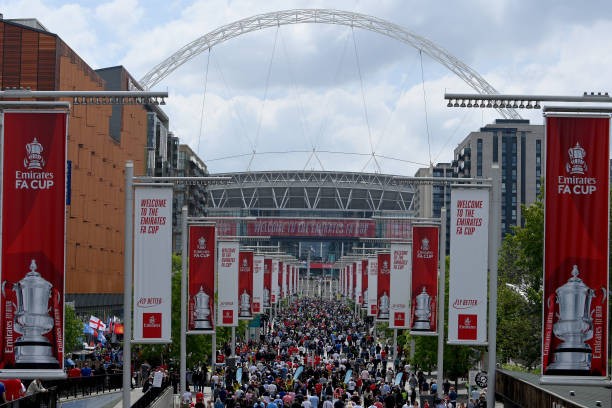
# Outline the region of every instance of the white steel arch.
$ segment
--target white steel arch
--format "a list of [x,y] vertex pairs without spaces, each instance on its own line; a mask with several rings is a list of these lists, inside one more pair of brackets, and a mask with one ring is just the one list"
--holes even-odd
[[[172,55],[151,69],[139,82],[144,88],[149,89],[182,65],[201,53],[208,50],[214,46],[240,35],[255,31],[284,25],[309,23],[343,25],[375,32],[408,44],[425,53],[443,65],[463,80],[480,94],[499,94],[492,86],[474,70],[444,49],[428,39],[413,33],[398,25],[372,16],[351,12],[329,9],[295,9],[267,13],[253,16],[222,26],[204,35],[182,47]],[[504,118],[518,119],[522,118],[513,108],[496,108]]]

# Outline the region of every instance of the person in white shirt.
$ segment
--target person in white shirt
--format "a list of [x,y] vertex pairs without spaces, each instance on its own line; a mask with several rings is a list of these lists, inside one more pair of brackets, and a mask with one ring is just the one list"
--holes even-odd
[[187,388],[183,393],[181,397],[181,407],[190,407],[192,400],[192,394],[189,389],[188,386]]
[[334,405],[332,401],[332,396],[326,396],[325,400],[323,401],[322,408],[333,408]]

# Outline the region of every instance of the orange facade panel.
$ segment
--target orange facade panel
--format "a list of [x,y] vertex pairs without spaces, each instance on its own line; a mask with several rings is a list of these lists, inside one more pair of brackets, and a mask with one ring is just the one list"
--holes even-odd
[[56,90],[56,85],[57,57],[57,38],[53,36],[42,34],[39,35],[38,56],[38,83],[37,90]]
[[3,38],[3,58],[2,65],[3,77],[2,88],[15,87],[20,87],[20,82],[21,45],[22,29],[14,26],[4,24],[5,28]]
[[[125,160],[133,160],[135,175],[142,175],[144,171],[144,156],[146,141],[146,112],[141,106],[123,106],[123,119],[120,142],[113,140],[109,134],[110,106],[85,106],[73,105],[69,121],[67,154],[72,163],[71,204],[67,209],[66,293],[120,293],[123,289],[124,184]],[[40,90],[104,90],[104,80],[57,36],[7,22],[0,21],[0,87],[25,86]]]
[[38,40],[39,36],[37,32],[23,31],[22,34],[21,61],[21,69],[20,86],[26,88],[37,89],[38,85]]

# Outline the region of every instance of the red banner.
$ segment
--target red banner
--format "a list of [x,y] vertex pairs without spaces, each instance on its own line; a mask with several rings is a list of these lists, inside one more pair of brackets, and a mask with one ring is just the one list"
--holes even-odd
[[238,301],[239,309],[239,319],[251,319],[253,315],[252,314],[253,282],[253,251],[240,251],[239,254],[239,297]]
[[333,263],[315,262],[311,262],[310,265],[310,269],[331,269],[335,266],[334,265]]
[[351,237],[374,238],[376,235],[376,226],[374,220],[364,219],[308,219],[298,218],[294,219],[280,218],[258,218],[257,220],[251,221],[247,221],[247,234],[250,236],[280,236],[303,237],[311,237],[334,238]]
[[544,313],[542,359],[544,375],[559,376],[606,377],[608,372],[608,305],[609,167],[609,146],[610,124],[609,116],[551,116],[546,117],[546,168],[544,278]]
[[216,225],[217,235],[220,237],[232,237],[238,235],[238,228],[239,220],[219,220],[215,221]]
[[188,330],[192,332],[214,332],[214,323],[215,307],[214,303],[215,285],[215,266],[216,230],[215,225],[189,225],[189,297]]
[[276,299],[277,302],[286,296],[283,292],[283,278],[285,275],[285,264],[279,260],[278,265],[278,275],[276,275],[277,279],[278,289],[278,299]]
[[5,111],[3,116],[2,153],[2,242],[1,279],[2,283],[0,320],[3,334],[0,338],[0,369],[63,369],[63,342],[65,246],[66,155],[67,113],[61,112]]
[[368,308],[367,307],[367,302],[368,280],[368,262],[366,258],[361,261],[362,265],[361,271],[362,269],[361,278],[362,278],[361,283],[361,290],[362,294],[361,303],[362,307]]
[[412,334],[435,334],[437,330],[436,324],[437,320],[438,271],[439,245],[439,227],[432,225],[414,225],[412,231],[413,240],[412,255],[412,284],[411,289],[412,293],[411,322],[410,326]]
[[392,219],[390,220],[384,220],[384,238],[391,239],[411,240],[412,236],[412,220]]
[[264,279],[263,308],[271,308],[272,281],[272,258],[264,258]]
[[378,307],[377,320],[388,321],[390,309],[390,253],[382,253],[378,255],[378,268],[377,291]]
[[353,300],[356,302],[358,301],[359,294],[357,290],[358,289],[357,284],[357,278],[356,263],[352,263],[350,271],[351,271],[351,282],[352,286],[350,289],[350,291],[352,295]]

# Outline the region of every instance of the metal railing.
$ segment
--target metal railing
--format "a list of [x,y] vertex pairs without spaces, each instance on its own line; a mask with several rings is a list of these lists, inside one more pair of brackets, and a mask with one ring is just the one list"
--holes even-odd
[[[84,397],[106,393],[115,392],[122,389],[122,372],[110,374],[96,375],[88,377],[70,378],[58,380],[47,380],[42,383],[46,387],[46,391],[23,397],[0,405],[0,408],[56,408],[58,405],[58,401],[69,399]],[[132,406],[132,408],[143,408],[148,407],[172,385],[168,382],[163,384],[162,387],[152,387],[143,394]]]
[[114,372],[116,373],[95,375],[87,377],[67,378],[68,379],[45,381],[44,383],[45,387],[57,387],[58,398],[74,398],[115,391],[122,389],[122,372]]
[[56,408],[58,399],[57,394],[57,387],[49,387],[46,392],[41,392],[28,396],[17,399],[0,405],[1,408]]

